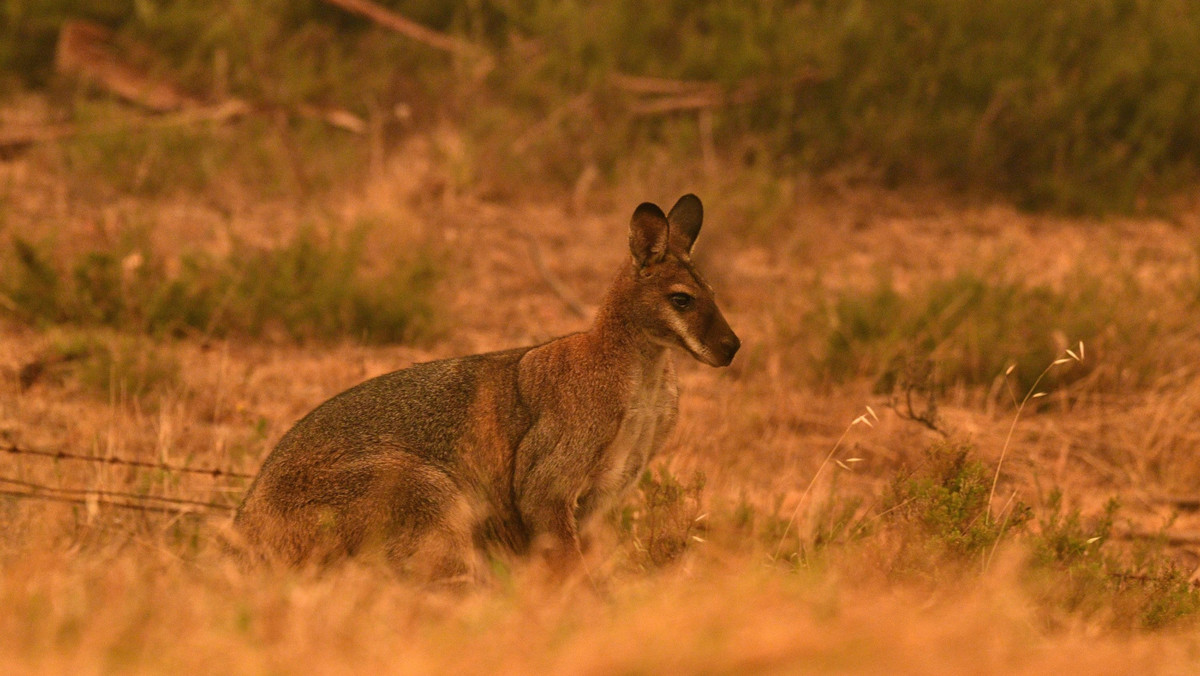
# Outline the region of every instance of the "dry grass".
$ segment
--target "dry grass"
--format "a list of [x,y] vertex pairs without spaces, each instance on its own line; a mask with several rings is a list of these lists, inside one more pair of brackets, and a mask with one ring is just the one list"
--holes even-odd
[[[1198,220],[1083,222],[1022,215],[1004,207],[963,207],[918,197],[817,185],[797,198],[786,229],[763,231],[733,220],[718,182],[694,186],[711,208],[698,253],[746,347],[730,369],[718,371],[682,361],[681,423],[660,466],[676,477],[706,476],[699,503],[669,503],[688,544],[680,556],[645,557],[645,496],[633,495],[627,512],[606,525],[591,569],[597,586],[548,587],[534,565],[500,568],[492,584],[457,595],[420,589],[367,565],[352,565],[323,573],[239,569],[220,549],[227,516],[164,516],[91,505],[0,498],[0,671],[7,673],[416,673],[1113,673],[1192,673],[1200,650],[1193,620],[1154,632],[1131,628],[1103,610],[1084,614],[1048,604],[1027,581],[1029,552],[1017,541],[988,553],[987,572],[934,567],[912,576],[894,568],[898,532],[877,527],[887,519],[871,511],[898,472],[915,464],[938,434],[897,416],[868,372],[835,384],[813,376],[819,344],[803,320],[830,296],[868,290],[885,268],[901,293],[999,259],[1014,278],[1061,288],[1082,264],[1103,276],[1118,271],[1169,291],[1196,284]],[[423,347],[296,343],[288,340],[141,339],[174,368],[157,387],[132,391],[121,378],[89,379],[75,362],[62,363],[22,388],[21,369],[80,330],[66,327],[35,331],[10,322],[0,334],[0,436],[33,447],[252,472],[288,426],[321,400],[362,379],[421,360],[528,343],[582,328],[542,275],[552,273],[592,308],[622,259],[629,206],[648,198],[667,203],[678,195],[672,181],[610,189],[581,214],[556,204],[487,202],[454,184],[425,141],[414,140],[366,184],[320,202],[329,228],[350,228],[365,218],[380,224],[367,251],[376,263],[419,243],[440,252],[443,334]],[[949,382],[937,392],[941,424],[994,468],[1003,455],[990,507],[1001,515],[1013,495],[1039,509],[1054,485],[1085,514],[1097,513],[1110,495],[1123,498],[1125,520],[1156,529],[1173,515],[1155,496],[1193,491],[1200,474],[1196,451],[1199,352],[1193,331],[1168,324],[1159,338],[1171,357],[1138,378],[1122,376],[1127,365],[1088,346],[1089,374],[1017,409],[1003,389]],[[164,256],[183,240],[220,250],[224,231],[252,241],[281,242],[305,224],[307,205],[254,201],[252,193],[228,192],[222,209],[180,196],[117,200],[102,205],[71,199],[21,158],[2,163],[3,237],[37,235],[55,222],[61,241],[79,245],[147,221]],[[246,481],[0,454],[0,475],[45,485],[148,494],[234,505]],[[1167,294],[1175,305],[1121,311],[1194,317],[1194,300]],[[129,336],[85,330],[90,339],[118,347]],[[1181,566],[1197,566],[1197,554],[1180,548],[1170,553]],[[528,236],[541,248],[545,273],[531,262]],[[1200,525],[1193,514],[1179,514],[1174,529]],[[849,538],[845,523],[868,525]]]

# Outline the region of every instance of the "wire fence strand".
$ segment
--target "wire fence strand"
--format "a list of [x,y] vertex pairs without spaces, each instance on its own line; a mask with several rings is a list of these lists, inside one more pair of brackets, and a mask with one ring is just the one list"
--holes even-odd
[[196,507],[212,510],[231,511],[235,508],[228,505],[184,498],[177,498],[148,494],[140,494],[100,489],[86,489],[54,487],[7,477],[0,477],[0,483],[27,489],[31,491],[69,497],[78,497],[85,500],[91,496],[108,499],[132,500],[146,502],[158,502]]
[[215,478],[227,477],[248,479],[254,476],[250,474],[217,468],[201,468],[165,463],[159,463],[115,457],[101,457],[72,453],[65,451],[50,451],[20,447],[13,444],[5,444],[0,450],[15,455],[25,455],[50,458],[58,460],[67,460],[136,467],[182,473],[205,475]]
[[86,505],[90,502],[100,505],[145,512],[176,515],[185,514],[204,515],[206,511],[181,506],[174,507],[138,504],[96,498],[92,500],[82,497],[74,497],[26,491],[17,491],[5,489],[0,489],[0,496],[22,499],[32,499],[81,505]]

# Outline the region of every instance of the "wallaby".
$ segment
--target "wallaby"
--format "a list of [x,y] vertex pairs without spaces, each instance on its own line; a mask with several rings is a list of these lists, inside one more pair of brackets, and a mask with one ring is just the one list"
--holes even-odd
[[418,364],[367,381],[329,399],[298,422],[267,457],[238,510],[234,524],[248,543],[268,558],[290,562],[321,561],[374,549],[398,568],[432,578],[475,576],[483,553],[490,549],[522,554],[538,550],[561,572],[582,563],[581,530],[589,519],[611,507],[640,475],[676,424],[678,392],[670,348],[680,348],[708,366],[728,366],[741,344],[715,303],[713,291],[693,266],[690,255],[702,223],[702,202],[691,194],[683,196],[666,216],[655,204],[643,203],[632,214],[629,241],[632,258],[624,263],[607,293],[591,328],[534,346]]

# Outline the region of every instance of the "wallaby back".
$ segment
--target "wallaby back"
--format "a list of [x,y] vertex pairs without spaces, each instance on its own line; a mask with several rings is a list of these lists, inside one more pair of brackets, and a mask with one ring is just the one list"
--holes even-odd
[[613,505],[644,469],[674,426],[677,410],[676,378],[669,348],[678,347],[713,367],[728,365],[741,344],[717,308],[712,290],[693,267],[689,256],[703,216],[699,199],[687,194],[666,217],[654,204],[639,205],[630,224],[631,260],[619,271],[590,329],[536,346],[420,364],[366,381],[324,402],[295,425],[268,456],[238,511],[235,524],[249,543],[265,557],[290,563],[319,562],[367,551],[378,552],[399,568],[429,577],[471,576],[477,572],[480,553],[490,547],[522,555],[536,546],[559,568],[567,568],[581,556],[580,530],[593,516]]

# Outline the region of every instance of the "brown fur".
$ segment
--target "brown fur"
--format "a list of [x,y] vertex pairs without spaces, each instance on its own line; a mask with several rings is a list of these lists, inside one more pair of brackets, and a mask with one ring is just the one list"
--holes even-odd
[[480,550],[493,546],[519,554],[538,548],[559,568],[568,568],[581,557],[580,529],[594,516],[613,506],[644,469],[674,427],[677,410],[676,377],[669,348],[678,347],[713,367],[727,365],[741,345],[716,306],[712,290],[693,268],[689,254],[703,219],[699,199],[687,194],[666,217],[656,205],[639,205],[630,224],[631,261],[617,274],[591,329],[536,346],[420,364],[369,380],[326,401],[295,425],[267,458],[238,511],[234,524],[261,555],[289,563],[318,562],[369,551],[379,552],[399,568],[432,578],[475,574]]

